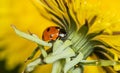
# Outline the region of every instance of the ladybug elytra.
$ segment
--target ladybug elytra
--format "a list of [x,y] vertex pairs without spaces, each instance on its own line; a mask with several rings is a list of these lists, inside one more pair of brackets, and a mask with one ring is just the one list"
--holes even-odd
[[55,41],[57,38],[61,38],[61,39],[65,37],[66,35],[66,31],[65,30],[60,28],[61,27],[55,26],[52,26],[48,27],[48,28],[44,30],[42,37],[42,39],[45,41],[49,41],[47,42],[51,41]]

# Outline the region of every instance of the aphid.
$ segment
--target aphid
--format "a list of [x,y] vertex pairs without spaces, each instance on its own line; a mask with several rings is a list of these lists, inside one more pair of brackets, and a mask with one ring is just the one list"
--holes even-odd
[[43,40],[46,41],[51,42],[49,41],[54,41],[58,38],[63,39],[66,35],[66,31],[65,30],[60,28],[61,27],[55,26],[52,26],[48,27],[48,28],[44,30],[42,37]]

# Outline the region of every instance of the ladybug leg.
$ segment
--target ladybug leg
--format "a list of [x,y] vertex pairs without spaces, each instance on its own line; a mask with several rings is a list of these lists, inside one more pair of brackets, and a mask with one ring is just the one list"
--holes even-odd
[[39,47],[35,48],[35,49],[32,53],[25,61],[26,62],[29,60],[33,59],[33,58],[39,49]]

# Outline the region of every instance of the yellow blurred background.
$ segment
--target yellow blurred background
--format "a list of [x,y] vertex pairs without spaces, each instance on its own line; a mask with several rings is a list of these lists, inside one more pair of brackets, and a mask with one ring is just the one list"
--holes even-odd
[[[36,46],[36,44],[34,43],[19,37],[20,36],[17,36],[13,30],[10,25],[12,24],[14,25],[21,30],[25,32],[29,32],[28,31],[32,32],[36,34],[41,38],[43,30],[49,26],[53,25],[55,24],[43,18],[39,13],[35,7],[31,2],[31,0],[0,0],[0,60],[6,59],[7,61],[5,67],[10,70],[11,69],[15,68],[18,64],[24,63],[24,62],[28,56],[29,56]],[[101,10],[104,14],[104,12],[109,12],[116,16],[118,19],[120,16],[120,0],[90,0],[88,1],[92,1],[93,4],[100,1],[101,3]],[[36,68],[42,72],[46,73],[50,73],[51,70],[49,69],[52,69],[46,66],[42,66],[44,67]],[[114,29],[119,28],[117,27],[113,29],[116,30]],[[93,72],[91,73],[95,73],[97,72]],[[39,54],[40,52],[36,53]]]
[[[9,70],[14,68],[15,67],[20,63],[21,64],[22,62],[23,64],[26,59],[31,53],[35,48],[36,46],[36,44],[22,38],[21,38],[15,34],[15,33],[11,27],[11,25],[15,25],[17,27],[21,30],[25,32],[29,32],[28,31],[32,32],[36,34],[41,38],[42,33],[44,29],[52,24],[52,25],[54,24],[48,21],[42,17],[40,15],[36,8],[34,7],[30,0],[0,0],[0,50],[1,48],[0,54],[0,58],[1,60],[5,59],[7,60],[6,64],[6,68]],[[39,52],[38,53],[39,55]]]

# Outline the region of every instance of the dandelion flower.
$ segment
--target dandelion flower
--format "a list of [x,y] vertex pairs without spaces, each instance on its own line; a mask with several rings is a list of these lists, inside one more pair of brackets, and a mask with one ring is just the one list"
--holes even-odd
[[[119,18],[118,18],[113,14],[108,11],[109,12],[101,12],[102,8],[100,8],[101,2],[96,0],[96,4],[95,5],[93,1],[87,0],[39,0],[35,1],[32,2],[35,2],[35,6],[40,13],[43,17],[59,26],[61,28],[65,30],[67,34],[66,38],[63,40],[59,38],[53,43],[48,43],[39,39],[35,34],[30,35],[20,31],[13,26],[13,27],[17,34],[25,38],[35,42],[38,44],[38,48],[40,48],[42,55],[34,61],[27,65],[27,70],[28,72],[35,69],[36,68],[31,69],[31,65],[35,65],[36,66],[40,64],[46,64],[53,63],[52,71],[50,72],[55,73],[62,73],[60,72],[67,73],[81,73],[85,72],[85,73],[89,72],[96,73],[102,72],[103,73],[109,72],[107,73],[115,73],[120,70],[119,53],[119,48],[120,42],[119,44],[120,35],[119,37],[120,32],[119,28],[120,24],[118,24],[119,22]],[[43,46],[49,46],[51,51],[49,51],[49,49],[46,51]],[[85,69],[89,69],[90,68],[86,65],[90,65],[91,69],[90,71]]]

